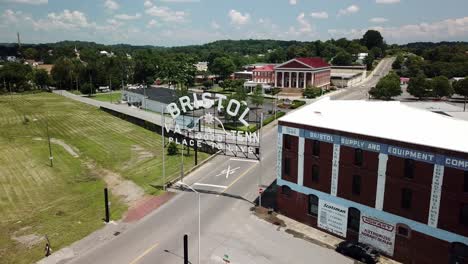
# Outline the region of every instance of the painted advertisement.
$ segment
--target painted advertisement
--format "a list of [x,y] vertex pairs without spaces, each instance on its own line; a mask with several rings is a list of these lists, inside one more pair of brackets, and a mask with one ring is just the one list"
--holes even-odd
[[394,251],[395,237],[395,225],[390,224],[383,221],[379,219],[369,216],[361,215],[359,241],[360,242],[370,245],[374,247],[378,250],[386,254],[386,255],[393,256]]
[[342,237],[346,237],[347,225],[348,212],[348,208],[320,199],[318,205],[318,227],[338,235]]

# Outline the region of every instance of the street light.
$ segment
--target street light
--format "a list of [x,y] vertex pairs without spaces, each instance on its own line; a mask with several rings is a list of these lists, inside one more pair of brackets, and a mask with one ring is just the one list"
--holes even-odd
[[183,182],[180,181],[176,182],[180,185],[184,185],[183,186],[188,188],[194,192],[197,193],[198,197],[198,235],[199,239],[198,244],[198,264],[201,264],[200,260],[201,256],[200,254],[201,250],[201,234],[200,230],[201,222],[201,216],[200,197],[200,192],[197,191],[187,184]]

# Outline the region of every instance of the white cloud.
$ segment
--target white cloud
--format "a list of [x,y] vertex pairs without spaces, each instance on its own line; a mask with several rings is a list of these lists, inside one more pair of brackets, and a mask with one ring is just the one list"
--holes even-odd
[[216,30],[220,28],[220,26],[216,21],[212,21],[211,23],[211,27]]
[[250,21],[250,14],[247,13],[243,14],[241,12],[231,9],[228,14],[231,20],[231,23],[238,26],[246,24]]
[[159,7],[154,5],[145,11],[148,15],[152,16],[157,17],[163,21],[166,22],[176,22],[178,23],[185,22],[186,18],[189,14],[183,11],[174,11],[167,7]]
[[393,4],[400,3],[400,0],[376,0],[376,3],[379,4]]
[[174,3],[191,3],[200,2],[200,0],[160,0],[161,2]]
[[297,4],[297,0],[289,0],[289,4],[292,5],[296,5]]
[[388,19],[381,17],[374,17],[376,18],[371,18],[369,21],[373,23],[384,23],[388,21]]
[[430,23],[409,24],[396,27],[385,27],[379,26],[362,29],[332,29],[327,32],[334,38],[340,37],[355,38],[360,38],[369,29],[379,30],[388,43],[405,43],[417,41],[430,41],[434,42],[439,41],[454,41],[464,39],[468,39],[468,15],[467,17],[447,19],[442,21],[438,21]]
[[310,16],[314,18],[321,19],[327,19],[329,16],[327,12],[323,11],[319,12],[314,12],[310,13]]
[[95,23],[89,23],[85,14],[79,11],[71,11],[66,9],[61,13],[57,13],[53,12],[48,14],[46,19],[41,19],[33,22],[34,29],[39,30],[51,30],[58,29],[71,30],[75,30],[83,28],[95,27]]
[[339,10],[338,15],[341,16],[339,15],[344,15],[349,14],[356,13],[361,9],[356,5],[351,5],[347,7],[347,8]]
[[2,25],[4,20],[4,23],[16,23],[20,17],[21,17],[22,13],[21,11],[14,11],[10,9],[7,9],[3,12],[2,17]]
[[120,7],[118,3],[112,0],[106,0],[104,4],[104,5],[108,10],[113,11],[119,9],[119,7]]
[[292,37],[299,37],[315,35],[316,31],[315,27],[304,17],[306,17],[304,13],[300,13],[296,18],[297,24],[298,22],[298,27],[291,26],[286,34],[290,35]]
[[151,1],[147,0],[144,2],[144,7],[148,8],[154,5],[153,4]]
[[155,19],[151,19],[147,24],[147,28],[152,28],[156,27],[160,25]]
[[136,13],[135,15],[123,14],[118,14],[114,16],[114,18],[122,20],[133,20],[138,19],[142,16],[141,15],[140,13]]
[[48,0],[7,0],[4,2],[7,2],[19,4],[28,4],[35,5],[48,4]]

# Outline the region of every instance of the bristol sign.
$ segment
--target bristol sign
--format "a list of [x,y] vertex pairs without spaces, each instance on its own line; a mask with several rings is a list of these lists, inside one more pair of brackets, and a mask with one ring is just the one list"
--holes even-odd
[[[227,96],[220,94],[214,94],[206,92],[200,96],[195,93],[190,96],[183,96],[179,98],[177,103],[171,103],[166,106],[165,112],[170,114],[174,121],[172,126],[168,126],[164,121],[164,130],[177,136],[170,136],[168,141],[188,146],[201,148],[203,144],[207,145],[214,149],[220,150],[224,155],[255,159],[260,159],[260,135],[258,131],[254,132],[246,132],[234,130],[227,131],[224,123],[217,117],[217,113],[222,112],[227,116],[246,127],[249,127],[249,109],[246,102],[233,99],[228,100]],[[181,125],[175,121],[179,119],[189,112],[197,111],[202,110],[203,114],[193,118],[191,127],[186,126],[185,122]],[[203,130],[200,125],[204,123]],[[199,129],[197,132],[197,123]]]

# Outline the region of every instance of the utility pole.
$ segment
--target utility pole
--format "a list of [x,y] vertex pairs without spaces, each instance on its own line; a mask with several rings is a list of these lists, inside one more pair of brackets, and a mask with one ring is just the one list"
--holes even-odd
[[105,221],[107,224],[110,220],[109,206],[108,195],[108,189],[106,188],[104,188],[104,194],[105,210]]
[[261,124],[259,132],[259,159],[260,171],[258,179],[258,183],[259,199],[259,207],[263,206],[262,205],[262,192],[260,192],[260,190],[262,187],[262,176],[261,178],[262,170],[261,151],[261,141],[262,133],[261,133],[263,126],[263,111],[261,114]]
[[183,242],[184,254],[184,264],[189,264],[188,255],[188,236],[186,233],[183,238]]
[[48,141],[49,153],[50,167],[53,167],[53,156],[52,152],[50,136],[49,131],[48,118],[47,116],[46,123],[46,130]]
[[163,184],[163,190],[166,191],[166,187],[165,170],[165,121],[164,110],[164,106],[161,106],[161,120],[162,138],[162,166]]

